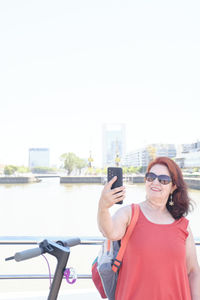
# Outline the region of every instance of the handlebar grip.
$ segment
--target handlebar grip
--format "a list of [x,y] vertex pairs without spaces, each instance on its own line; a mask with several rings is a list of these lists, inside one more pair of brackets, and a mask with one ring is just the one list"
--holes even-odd
[[64,241],[59,241],[56,243],[60,243],[65,247],[72,247],[80,244],[81,242],[80,238],[76,237],[74,238],[70,238]]
[[14,257],[15,261],[20,262],[20,261],[28,259],[39,256],[40,255],[43,253],[43,249],[39,247],[31,249],[29,249],[24,251],[18,252],[16,253]]

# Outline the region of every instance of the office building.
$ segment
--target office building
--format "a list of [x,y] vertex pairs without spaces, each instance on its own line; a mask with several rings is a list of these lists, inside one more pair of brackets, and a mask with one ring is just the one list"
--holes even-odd
[[156,152],[156,157],[163,156],[165,156],[170,158],[174,158],[176,155],[176,148],[174,144],[155,144]]
[[189,144],[183,144],[179,145],[178,149],[179,149],[178,155],[175,160],[180,167],[183,168],[200,168],[200,143],[198,140],[197,142]]
[[103,136],[103,141],[102,146],[103,144],[103,149],[102,154],[103,152],[102,162],[104,167],[107,166],[115,166],[116,162],[116,157],[119,157],[120,161],[119,164],[121,164],[121,160],[125,153],[125,149],[126,145],[125,140],[125,125],[123,124],[104,124],[103,127],[103,131],[102,138]]
[[49,149],[47,148],[30,148],[29,151],[29,168],[31,169],[37,167],[49,167],[49,159],[50,161]]
[[127,166],[128,167],[132,166],[134,167],[138,167],[142,166],[143,167],[147,167],[150,160],[149,152],[148,152],[147,148],[144,147],[137,150],[132,151],[126,154],[123,159],[123,166]]
[[184,162],[182,167],[187,168],[200,168],[200,149],[198,150],[194,149],[196,150],[192,150],[187,153],[182,153],[182,157]]
[[174,158],[176,155],[176,150],[175,145],[171,144],[151,144],[144,147],[130,152],[125,155],[123,159],[123,165],[129,167],[129,166],[138,167],[147,167],[150,161],[154,159],[159,156],[165,156],[170,158]]

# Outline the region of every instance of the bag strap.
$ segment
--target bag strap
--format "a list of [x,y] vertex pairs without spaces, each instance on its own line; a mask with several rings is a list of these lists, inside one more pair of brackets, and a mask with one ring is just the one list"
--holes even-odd
[[121,245],[117,255],[114,261],[112,268],[113,271],[116,272],[118,271],[121,265],[122,260],[126,247],[128,243],[128,241],[135,226],[137,222],[139,215],[139,205],[137,204],[132,204],[132,214],[131,221],[125,234],[121,241]]

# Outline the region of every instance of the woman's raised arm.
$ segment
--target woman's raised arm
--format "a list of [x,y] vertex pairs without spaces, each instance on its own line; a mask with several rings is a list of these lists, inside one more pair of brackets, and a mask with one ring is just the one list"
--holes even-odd
[[111,189],[112,184],[116,181],[117,177],[115,176],[114,178],[105,185],[102,191],[98,207],[98,223],[99,229],[106,238],[113,240],[118,240],[122,238],[126,230],[126,228],[130,221],[131,217],[131,208],[130,206],[126,206],[121,208],[117,211],[113,217],[111,215],[109,211],[109,208],[119,201],[122,201],[125,197],[125,188],[124,186],[113,189]]

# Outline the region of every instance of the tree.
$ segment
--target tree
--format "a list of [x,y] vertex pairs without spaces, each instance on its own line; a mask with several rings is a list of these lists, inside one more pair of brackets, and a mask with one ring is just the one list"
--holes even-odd
[[87,166],[87,162],[83,159],[77,157],[76,167],[79,171],[79,175],[81,172],[81,170]]
[[135,172],[140,173],[144,173],[146,171],[146,167],[142,166],[138,166],[140,167],[137,167],[137,171]]
[[35,167],[31,169],[32,173],[45,174],[51,173],[55,173],[57,171],[56,168],[42,167]]
[[103,173],[103,170],[100,168],[96,168],[95,171],[96,174],[98,175]]
[[69,176],[73,170],[77,168],[78,170],[79,168],[79,172],[84,166],[85,168],[84,160],[79,158],[80,157],[77,157],[74,153],[70,152],[68,153],[62,154],[60,158],[63,162],[64,163],[64,167],[67,171]]
[[12,165],[7,165],[6,167],[5,165],[4,172],[5,175],[10,175],[14,174],[17,169],[17,167]]
[[17,171],[20,173],[26,173],[30,172],[30,169],[27,167],[23,166],[19,166],[18,168],[17,166]]
[[132,166],[128,167],[128,173],[131,174],[132,174],[137,172],[137,168]]
[[104,167],[102,171],[102,172],[105,176],[107,173],[107,167]]
[[127,174],[128,172],[128,168],[124,166],[123,169],[123,174]]

